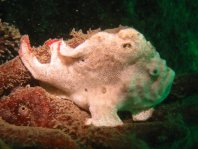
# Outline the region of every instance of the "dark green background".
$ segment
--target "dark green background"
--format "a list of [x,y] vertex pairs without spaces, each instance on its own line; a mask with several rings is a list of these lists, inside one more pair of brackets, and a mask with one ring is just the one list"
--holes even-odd
[[5,0],[0,3],[0,17],[5,21],[13,24],[17,26],[22,34],[29,34],[33,45],[41,44],[49,38],[58,37],[62,37],[67,38],[69,33],[73,28],[87,30],[90,28],[94,29],[100,27],[103,29],[116,27],[120,24],[125,25],[132,26],[137,29],[146,36],[147,39],[151,41],[156,48],[160,53],[162,57],[166,59],[169,65],[175,69],[177,73],[190,72],[198,72],[198,1],[196,0],[188,1],[190,0],[122,0],[118,1],[110,0]]
[[103,29],[116,27],[120,24],[125,25],[132,26],[137,29],[146,36],[147,39],[151,41],[156,48],[160,53],[162,57],[166,59],[168,63],[177,73],[190,72],[198,72],[198,0],[122,0],[118,1],[110,0],[5,0],[0,2],[0,18],[7,22],[14,24],[20,29],[21,34],[29,34],[33,45],[39,45],[49,38],[58,37],[62,37],[67,38],[69,33],[73,28],[82,29],[84,32],[90,28],[95,29],[100,27]]

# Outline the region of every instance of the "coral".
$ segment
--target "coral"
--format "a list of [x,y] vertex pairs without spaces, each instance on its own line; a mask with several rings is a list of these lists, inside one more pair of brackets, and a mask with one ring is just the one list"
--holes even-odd
[[19,31],[16,27],[5,22],[2,22],[1,18],[0,20],[0,64],[4,63],[9,60],[13,59],[17,54],[19,52],[17,52],[18,50],[20,38],[21,36]]
[[[71,32],[70,31],[70,35],[72,38],[65,41],[67,45],[68,44],[70,47],[74,48],[81,44],[82,43],[86,40],[90,38],[93,35],[101,31],[101,29],[100,28],[93,30],[90,29],[85,33],[84,34],[82,30],[79,30],[77,31],[73,28]],[[122,26],[120,25],[119,27],[111,29],[106,29],[103,31],[110,33],[116,33],[120,31],[122,29],[124,29],[128,27],[126,26]]]
[[[55,137],[55,144],[58,139],[61,146],[64,146],[65,136],[61,134],[63,132],[69,136],[76,142],[81,143],[78,145],[88,145],[92,143],[104,146],[110,146],[115,148],[116,146],[121,145],[125,146],[130,145],[130,135],[126,132],[125,128],[96,128],[91,126],[89,127],[84,125],[85,118],[89,118],[89,114],[84,111],[80,109],[70,101],[56,98],[53,97],[46,92],[42,88],[38,87],[33,88],[29,87],[15,90],[13,93],[6,97],[3,97],[0,102],[0,114],[1,118],[10,124],[14,124],[18,126],[30,126],[28,127],[18,127],[5,124],[1,121],[3,123],[1,127],[5,131],[1,131],[1,139],[9,140],[8,134],[5,136],[7,129],[11,129],[8,127],[11,127],[13,131],[12,133],[16,135],[14,132],[17,131],[21,131],[21,135],[15,143],[21,139],[28,138],[35,138],[35,142],[42,145],[47,142],[42,142],[38,143],[39,138],[42,136],[41,140],[45,140],[45,134],[41,134],[43,133],[50,134],[51,137],[53,137],[53,133],[57,132],[60,136],[60,138]],[[57,130],[61,130],[62,132],[50,130],[48,131],[44,129],[37,130],[33,127],[39,127],[52,128]],[[29,139],[25,139],[24,142],[28,142]],[[27,137],[29,133],[33,136]],[[33,130],[36,130],[35,135]],[[71,142],[68,138],[68,142]],[[48,144],[49,146],[52,144]],[[27,133],[24,132],[27,131]]]
[[20,57],[17,57],[12,60],[4,64],[0,65],[0,96],[9,94],[11,91],[18,87],[23,86],[24,86],[30,83],[34,84],[32,78],[31,74],[28,71],[23,65],[23,64],[19,58]]
[[49,47],[44,44],[44,45],[37,47],[39,48],[34,48],[33,46],[32,51],[34,54],[38,59],[41,63],[49,63],[50,61],[51,53]]
[[86,34],[82,32],[82,30],[77,31],[74,29],[72,29],[71,33],[70,31],[70,35],[73,37],[65,42],[71,47],[74,48],[81,44],[83,42],[87,39],[89,38],[96,33],[100,31],[101,31],[100,27],[99,29],[93,30],[89,29],[91,30],[88,30]]
[[12,146],[12,148],[20,146],[19,147],[21,148],[24,147],[48,148],[61,148],[76,149],[80,148],[78,146],[70,137],[58,130],[44,128],[38,127],[28,127],[12,125],[6,122],[0,118],[0,127],[1,139],[4,140],[9,143],[10,146]]
[[32,82],[33,85],[33,79],[31,75],[28,71],[23,65],[19,57],[17,57],[12,60],[4,64],[0,65],[0,96],[9,94],[11,91],[18,87],[27,85],[28,84]]
[[[12,93],[8,96],[3,97],[1,102],[0,111],[1,115],[6,115],[1,117],[3,118],[3,119],[12,124],[28,126],[41,127],[47,127],[52,128],[59,124],[57,123],[56,125],[56,119],[64,121],[66,125],[70,126],[74,125],[78,126],[82,125],[81,123],[88,115],[87,113],[82,111],[78,108],[72,104],[72,102],[68,100],[59,99],[55,99],[45,92],[45,90],[39,87],[31,88],[33,87],[25,87],[27,88],[18,89],[13,93]],[[62,101],[60,103],[60,100],[64,100]]]
[[[187,118],[194,114],[194,120],[197,120],[195,114],[189,112],[189,107],[198,103],[196,101],[189,105],[176,103],[177,106],[166,105],[160,107],[155,111],[153,116],[149,121],[142,123],[133,123],[132,125],[130,118],[127,120],[123,126],[115,127],[103,127],[85,126],[83,122],[85,118],[89,117],[89,114],[78,107],[72,102],[66,99],[65,100],[56,98],[48,93],[40,87],[27,87],[25,88],[21,88],[14,91],[7,97],[3,97],[0,101],[0,115],[3,119],[0,119],[0,138],[14,147],[26,147],[24,146],[49,148],[50,147],[68,148],[87,147],[95,149],[100,148],[115,148],[119,149],[128,147],[129,148],[144,149],[150,146],[156,146],[156,144],[163,145],[167,144],[167,142],[173,143],[177,140],[186,141],[188,140],[189,130],[184,124],[182,119],[178,117],[178,113],[182,113]],[[170,116],[175,116],[170,122]],[[142,139],[149,144],[144,143],[141,139]],[[174,134],[170,133],[174,130]]]

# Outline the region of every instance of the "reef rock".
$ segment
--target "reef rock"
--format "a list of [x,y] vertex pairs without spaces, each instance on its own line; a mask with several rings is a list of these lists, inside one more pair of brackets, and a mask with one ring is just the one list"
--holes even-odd
[[30,73],[24,66],[22,62],[19,58],[20,57],[17,57],[4,64],[0,65],[0,97],[4,95],[8,95],[11,91],[19,87],[25,86],[29,84],[34,84],[36,83]]
[[[132,138],[133,134],[128,132],[126,128],[122,127],[112,128],[105,128],[103,127],[99,128],[91,126],[85,126],[83,122],[84,122],[86,118],[91,117],[88,113],[79,108],[69,100],[66,100],[55,98],[49,94],[43,89],[40,87],[27,87],[25,88],[19,88],[12,93],[8,96],[3,97],[0,101],[0,116],[3,118],[0,121],[1,130],[0,133],[1,139],[2,139],[11,144],[16,144],[22,142],[26,142],[21,145],[32,146],[35,144],[39,145],[39,143],[41,148],[46,145],[49,147],[56,147],[58,146],[62,148],[65,147],[69,148],[81,146],[91,146],[94,144],[95,146],[117,148],[124,148],[127,146],[132,146]],[[12,141],[14,137],[18,137],[16,140]],[[53,143],[49,141],[53,139]],[[52,128],[50,129],[43,129],[45,128]],[[20,132],[20,135],[17,134]],[[28,127],[21,127],[26,126]]]
[[21,35],[18,29],[13,25],[7,24],[9,23],[3,22],[0,18],[0,64],[2,64],[12,59],[18,55],[19,42],[20,42]]
[[[85,148],[89,147],[91,149],[108,148],[125,149],[126,147],[132,149],[142,149],[149,148],[148,145],[153,147],[157,144],[166,146],[167,142],[172,143],[178,140],[187,141],[189,131],[185,126],[180,118],[178,119],[177,111],[183,113],[186,119],[197,114],[189,111],[189,107],[193,105],[181,105],[173,106],[169,105],[162,107],[158,107],[151,119],[149,121],[140,123],[132,123],[130,117],[123,119],[125,122],[123,126],[111,127],[103,127],[85,126],[83,121],[91,115],[77,106],[71,101],[66,99],[65,100],[54,97],[40,87],[27,87],[25,88],[19,88],[14,91],[8,96],[4,96],[0,101],[0,138],[14,148],[18,147],[22,147],[61,148]],[[168,117],[167,117],[171,112],[174,119],[170,121]],[[193,112],[196,112],[196,108],[194,108]],[[174,130],[174,134],[170,133]],[[195,116],[194,120],[196,120]]]

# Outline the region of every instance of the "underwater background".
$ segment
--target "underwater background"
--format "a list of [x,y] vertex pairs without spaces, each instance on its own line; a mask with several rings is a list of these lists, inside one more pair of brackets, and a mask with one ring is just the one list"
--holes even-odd
[[[177,103],[171,103],[174,101],[191,106],[186,106],[193,109],[185,110],[181,113],[174,115],[169,115],[168,120],[176,126],[188,129],[188,134],[182,139],[169,142],[164,140],[166,136],[159,136],[159,140],[161,140],[162,144],[153,142],[147,139],[151,143],[145,142],[153,149],[164,149],[168,148],[175,149],[193,149],[198,148],[198,94],[197,90],[198,62],[198,0],[193,0],[191,1],[185,0],[122,0],[118,1],[114,0],[0,0],[0,18],[2,21],[13,25],[19,29],[21,35],[26,34],[30,36],[31,43],[35,46],[42,45],[48,38],[62,38],[66,39],[70,37],[69,34],[73,28],[80,30],[86,33],[87,30],[101,28],[101,29],[114,28],[120,25],[133,27],[142,33],[154,46],[160,54],[162,58],[166,59],[168,66],[174,69],[177,75],[188,75],[187,79],[180,85],[186,85],[188,89],[183,92],[190,92],[181,97],[180,101],[174,100],[174,96],[165,102],[163,107],[166,111],[166,104],[170,103],[177,108]],[[10,51],[14,56],[18,55],[16,51]],[[173,128],[173,131],[168,133],[176,135]],[[184,112],[188,112],[192,112],[189,115]],[[191,79],[193,79],[197,81],[190,81]],[[0,57],[3,61],[5,58]],[[182,116],[186,114],[188,117]]]
[[29,1],[25,0],[1,0],[0,5],[0,18],[4,21],[13,24],[19,29],[21,34],[27,34],[30,36],[33,45],[43,44],[44,41],[50,38],[55,38],[62,37],[66,38],[73,28],[77,30],[82,29],[85,33],[89,28],[93,29],[100,28],[104,29],[117,27],[119,25],[123,25],[132,26],[144,34],[147,39],[153,44],[160,53],[164,59],[166,59],[168,63],[177,73],[190,72],[198,72],[198,17],[197,13],[198,9],[198,1],[196,0],[191,1],[183,0],[140,0],[119,0],[121,1],[111,0],[106,1],[104,0],[51,0],[33,0]]

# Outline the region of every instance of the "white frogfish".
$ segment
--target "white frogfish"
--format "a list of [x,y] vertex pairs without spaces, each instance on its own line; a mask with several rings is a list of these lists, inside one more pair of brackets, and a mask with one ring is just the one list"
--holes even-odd
[[163,101],[169,93],[175,76],[175,72],[167,66],[166,61],[162,59],[150,42],[145,39],[143,35],[133,28],[123,28],[116,32],[112,32],[103,31],[96,33],[75,48],[73,48],[68,45],[62,40],[55,40],[48,43],[51,53],[50,63],[41,64],[32,52],[28,36],[24,35],[21,39],[19,54],[21,59],[25,66],[30,72],[34,78],[40,81],[51,85],[64,92],[65,95],[77,105],[91,113],[91,118],[86,120],[85,124],[92,124],[96,126],[116,126],[124,124],[117,114],[119,110],[129,111],[133,114],[139,114],[134,116],[134,120],[144,120],[151,116],[153,107]]

